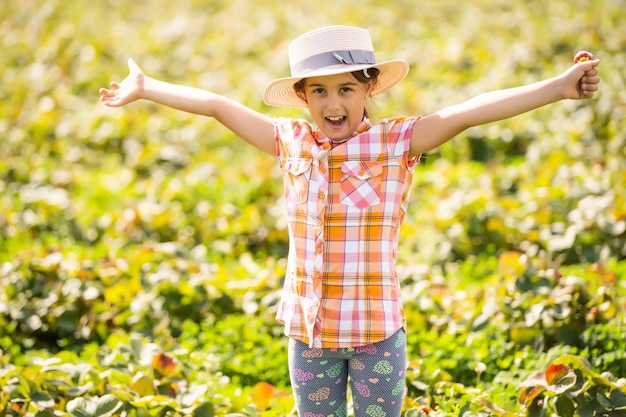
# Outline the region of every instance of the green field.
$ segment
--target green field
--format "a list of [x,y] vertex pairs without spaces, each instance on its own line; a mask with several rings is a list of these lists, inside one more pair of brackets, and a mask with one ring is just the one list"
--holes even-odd
[[624,0],[479,1],[473,2],[411,1],[165,1],[9,0],[0,9],[0,316],[0,411],[7,416],[286,416],[294,412],[287,371],[286,340],[274,318],[286,263],[287,239],[278,161],[250,147],[216,122],[140,101],[121,109],[106,108],[98,102],[98,89],[127,75],[126,59],[132,57],[149,76],[219,92],[273,116],[306,117],[302,111],[267,107],[262,102],[263,89],[270,80],[288,75],[287,43],[297,35],[322,25],[347,24],[369,28],[380,60],[405,58],[412,72],[399,86],[375,99],[374,117],[422,115],[490,90],[516,86],[557,75],[570,65],[576,50],[589,50],[601,59],[601,90],[592,100],[560,102],[510,120],[473,128],[426,156],[415,172],[410,210],[402,230],[398,259],[408,321],[409,361],[405,415],[415,417],[472,416],[626,416],[626,41]]

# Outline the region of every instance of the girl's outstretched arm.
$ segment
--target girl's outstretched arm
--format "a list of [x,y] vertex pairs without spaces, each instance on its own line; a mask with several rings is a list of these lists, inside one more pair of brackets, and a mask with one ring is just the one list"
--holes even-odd
[[433,149],[451,139],[458,134],[470,127],[505,119],[563,99],[584,99],[591,98],[597,90],[600,80],[597,69],[600,60],[591,60],[575,64],[559,76],[524,86],[485,93],[459,104],[448,107],[418,120],[415,125],[412,136],[411,145],[411,155],[418,155]]
[[128,62],[129,74],[121,83],[112,82],[110,89],[100,88],[100,99],[106,107],[119,107],[141,99],[149,100],[182,111],[214,118],[250,144],[274,156],[276,152],[274,136],[273,120],[237,102],[217,94],[196,88],[168,83],[146,76],[135,62],[131,58]]

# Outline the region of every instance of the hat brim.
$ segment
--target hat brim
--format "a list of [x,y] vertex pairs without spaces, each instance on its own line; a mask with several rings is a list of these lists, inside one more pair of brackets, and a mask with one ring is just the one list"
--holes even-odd
[[392,60],[374,64],[361,64],[351,65],[341,64],[309,72],[297,77],[290,77],[277,79],[267,85],[264,94],[264,103],[271,106],[290,107],[307,107],[306,102],[299,97],[293,88],[294,84],[305,78],[333,75],[358,71],[369,68],[377,68],[380,72],[377,78],[376,84],[371,94],[372,96],[383,92],[392,87],[405,78],[409,71],[409,66],[407,62],[403,60]]

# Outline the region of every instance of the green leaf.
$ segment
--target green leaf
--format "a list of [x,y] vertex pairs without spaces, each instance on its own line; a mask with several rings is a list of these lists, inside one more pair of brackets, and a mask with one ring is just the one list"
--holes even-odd
[[136,395],[131,392],[124,390],[117,389],[113,389],[112,391],[111,389],[111,393],[123,402],[130,402],[136,399]]
[[626,407],[626,392],[623,391],[619,389],[615,389],[611,391],[609,395],[609,399],[612,405],[617,408],[624,407]]
[[180,394],[179,399],[181,406],[185,408],[187,407],[191,407],[207,393],[208,387],[205,385],[192,385],[184,392]]
[[31,386],[29,380],[23,377],[24,376],[19,376],[19,383],[13,391],[12,390],[11,397],[13,399],[24,399],[26,400],[31,399]]
[[117,398],[113,395],[107,394],[99,398],[95,412],[95,416],[97,417],[110,415],[114,413],[123,406],[123,403]]
[[41,391],[37,391],[32,394],[31,399],[32,401],[36,403],[38,407],[43,408],[50,408],[54,407],[55,403],[54,399],[47,393]]
[[215,412],[213,403],[211,402],[205,402],[199,406],[195,408],[196,409],[192,412],[193,417],[213,417]]
[[588,405],[582,405],[576,410],[577,414],[581,417],[593,417],[596,415],[593,409]]
[[546,407],[534,403],[528,407],[528,417],[545,417],[546,415]]
[[555,359],[552,363],[556,365],[563,364],[575,369],[579,369],[583,371],[588,375],[592,375],[594,373],[590,364],[588,360],[582,357],[569,354],[565,354]]
[[612,408],[612,404],[602,392],[597,392],[595,397],[597,402],[600,406],[606,410]]
[[93,382],[90,381],[85,384],[79,386],[75,386],[67,390],[66,393],[68,396],[75,397],[81,396],[85,394],[87,392],[94,386]]
[[536,328],[526,326],[524,323],[517,323],[511,327],[509,336],[511,340],[516,343],[521,345],[525,345],[533,343],[537,338],[543,338],[543,332]]
[[559,417],[573,417],[576,410],[575,403],[574,405],[573,401],[565,396],[562,395],[554,398],[554,402],[556,410],[558,413]]
[[66,411],[73,417],[94,417],[95,412],[97,405],[93,400],[80,397],[69,401],[66,406]]

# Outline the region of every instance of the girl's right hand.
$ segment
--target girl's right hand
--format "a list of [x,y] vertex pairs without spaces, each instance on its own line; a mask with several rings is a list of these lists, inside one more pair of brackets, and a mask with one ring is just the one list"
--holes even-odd
[[115,82],[110,82],[111,89],[102,88],[99,90],[100,98],[104,105],[110,107],[119,107],[140,99],[144,88],[145,75],[138,65],[137,65],[132,58],[128,60],[129,74],[121,83]]

